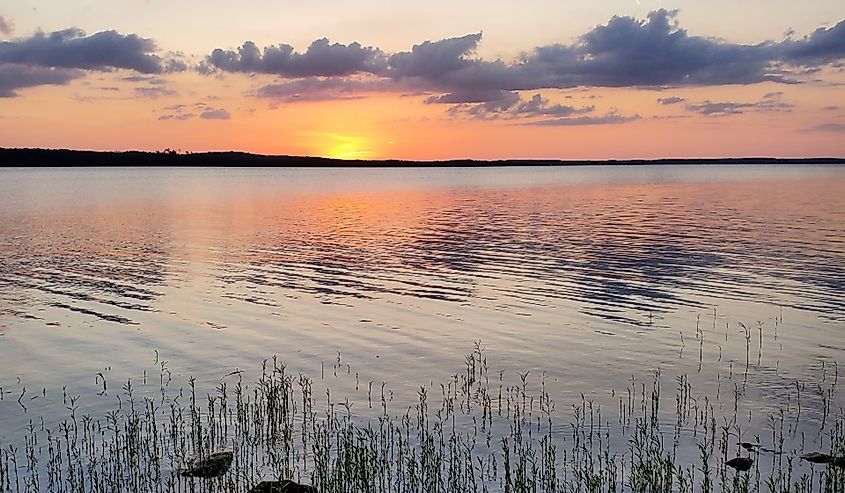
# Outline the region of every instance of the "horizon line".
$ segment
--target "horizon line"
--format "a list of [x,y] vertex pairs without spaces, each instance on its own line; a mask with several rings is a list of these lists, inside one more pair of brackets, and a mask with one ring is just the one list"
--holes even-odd
[[[443,165],[462,163],[473,164],[479,167],[518,165],[526,166],[537,165],[550,166],[559,165],[622,164],[758,164],[790,163],[819,164],[845,164],[845,156],[803,156],[799,157],[767,156],[678,157],[585,159],[571,158],[521,158],[517,157],[489,158],[404,159],[398,158],[366,159],[345,159],[317,156],[281,154],[266,154],[237,150],[185,151],[167,148],[162,150],[106,150],[24,147],[0,147],[0,167],[39,166],[52,164],[44,159],[57,160],[53,165],[81,167],[124,166],[138,166],[137,159],[153,160],[148,164],[156,166],[181,163],[186,166],[204,165],[197,160],[208,157],[217,162],[205,163],[211,167],[217,166],[240,165],[255,166],[263,164],[271,166],[289,165],[297,161],[302,161],[301,165],[312,167],[325,167],[329,164],[339,167],[376,167],[380,164],[392,163],[407,166],[417,164],[424,166]],[[119,163],[114,160],[129,157],[126,163]],[[83,160],[93,158],[94,162],[86,164]]]

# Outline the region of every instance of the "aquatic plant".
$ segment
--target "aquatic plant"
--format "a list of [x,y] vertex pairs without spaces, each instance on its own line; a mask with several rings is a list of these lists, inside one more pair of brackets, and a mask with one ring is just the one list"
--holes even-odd
[[[277,359],[265,360],[256,382],[245,384],[240,371],[224,376],[213,391],[200,398],[195,378],[177,386],[165,364],[160,365],[158,392],[140,395],[131,379],[114,396],[116,406],[102,417],[80,413],[80,399],[64,392],[62,400],[69,414],[51,427],[42,420],[31,420],[21,444],[0,444],[0,492],[161,492],[212,491],[245,492],[286,480],[306,483],[325,493],[438,492],[727,492],[842,492],[845,488],[845,415],[830,408],[838,378],[821,390],[823,418],[818,426],[815,455],[789,445],[802,411],[801,385],[795,385],[796,404],[768,414],[770,435],[743,442],[737,403],[743,391],[741,383],[734,383],[734,410],[722,414],[708,397],[696,394],[685,376],[676,377],[673,397],[663,395],[671,384],[656,370],[649,381],[631,380],[622,392],[614,393],[619,406],[609,410],[583,395],[572,405],[569,426],[557,424],[561,412],[547,391],[545,375],[490,373],[484,348],[479,342],[465,360],[465,367],[444,383],[419,387],[415,404],[394,413],[387,385],[366,385],[366,403],[358,406],[347,398],[339,401],[327,386],[324,396],[314,392],[316,381],[306,375],[291,372]],[[205,475],[210,458],[222,458],[226,467]],[[352,371],[337,358],[332,373]],[[105,378],[95,380],[107,392]]]

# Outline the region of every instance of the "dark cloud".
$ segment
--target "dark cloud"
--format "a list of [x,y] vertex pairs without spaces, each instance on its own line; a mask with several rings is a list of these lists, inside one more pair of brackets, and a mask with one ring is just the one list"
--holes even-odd
[[[365,48],[356,43],[348,45],[331,44],[325,39],[317,40],[303,53],[296,53],[289,44],[260,49],[250,41],[236,51],[213,50],[199,70],[278,74],[286,78],[359,74],[393,81],[409,90],[429,93],[427,103],[472,104],[492,103],[500,105],[519,91],[584,87],[644,87],[655,88],[736,84],[753,84],[768,81],[796,84],[823,66],[845,58],[845,20],[830,28],[822,28],[803,38],[748,44],[739,44],[690,34],[679,25],[677,11],[662,9],[650,12],[645,20],[620,15],[590,30],[571,43],[559,43],[534,48],[513,61],[481,59],[474,55],[483,35],[479,33],[417,44],[410,51],[387,54],[376,48]],[[665,104],[681,103],[683,99],[666,97],[659,102]],[[274,92],[270,85],[258,95]]]
[[802,66],[816,66],[835,62],[845,57],[845,19],[834,26],[829,28],[819,28],[809,35],[799,40],[787,39],[778,46],[781,51],[780,59],[789,63]]
[[[765,42],[751,45],[737,44],[691,35],[677,24],[677,11],[660,10],[650,12],[645,21],[627,17],[613,17],[606,25],[598,26],[580,37],[579,41],[570,45],[558,44],[536,48],[521,64],[510,66],[535,77],[539,84],[559,88],[577,86],[608,87],[654,87],[700,85],[749,84],[767,81],[796,82],[793,76],[809,73],[806,68],[817,69],[819,65],[845,58],[845,20],[830,29],[820,29],[799,41]],[[805,70],[796,73],[786,70],[785,66],[804,66]]]
[[[689,34],[678,22],[677,11],[662,9],[650,12],[644,20],[619,15],[581,35],[574,43],[539,46],[511,62],[479,59],[475,54],[483,35],[477,33],[414,45],[410,51],[387,54],[376,48],[364,48],[359,45],[330,44],[326,39],[317,40],[303,53],[297,53],[288,44],[260,49],[249,41],[236,51],[214,50],[204,63],[219,71],[269,73],[300,80],[262,86],[256,95],[285,101],[350,98],[369,90],[395,90],[428,93],[425,103],[450,105],[449,114],[485,119],[542,118],[536,124],[560,125],[622,123],[638,118],[612,112],[602,116],[584,116],[595,109],[548,103],[540,94],[523,101],[521,91],[586,87],[642,87],[655,88],[758,83],[768,81],[794,84],[823,65],[845,58],[845,23],[818,30],[805,38],[749,44],[739,44]],[[782,101],[780,92],[769,93],[758,102],[731,102],[707,101],[685,104],[688,111],[706,115],[727,115],[755,111],[789,111],[793,106]],[[663,105],[685,103],[684,97],[668,97],[657,99]],[[348,75],[365,76],[365,80],[349,80]]]
[[768,93],[759,101],[750,103],[742,102],[718,102],[706,101],[698,103],[690,103],[686,105],[686,110],[708,116],[716,116],[733,115],[751,112],[791,111],[794,105],[781,100],[782,93],[778,92],[776,93]]
[[489,61],[471,57],[481,38],[479,34],[419,44],[410,52],[390,55],[387,76],[395,78],[417,78],[428,82],[432,89],[452,93],[511,91],[584,87],[655,87],[701,85],[748,84],[766,81],[787,81],[787,77],[775,70],[778,52],[776,43],[749,45],[734,44],[690,35],[676,23],[676,11],[661,9],[650,13],[646,20],[618,16],[582,35],[575,43],[540,46],[525,54],[518,60],[508,63],[499,60]]
[[9,35],[13,32],[14,28],[13,22],[9,19],[7,19],[3,16],[0,16],[0,34]]
[[483,100],[471,99],[467,102],[462,101],[463,98],[457,97],[453,97],[449,94],[433,99],[429,97],[426,102],[433,103],[453,103],[448,112],[452,117],[467,116],[476,119],[492,120],[493,119],[505,118],[509,116],[509,112],[521,99],[518,93],[514,92],[502,91],[497,98],[492,96],[487,100]]
[[596,108],[591,105],[580,108],[568,105],[552,104],[546,99],[539,94],[535,94],[531,99],[520,103],[513,109],[513,113],[517,115],[546,116],[567,117],[576,114],[590,113]]
[[638,120],[642,117],[638,114],[627,116],[617,114],[612,112],[601,116],[568,117],[537,121],[526,123],[524,125],[553,126],[574,126],[597,125],[620,124]]
[[198,116],[203,119],[224,120],[230,119],[231,115],[227,110],[223,109],[207,109]]
[[285,44],[266,47],[261,51],[252,41],[247,41],[236,51],[215,49],[197,69],[205,74],[216,69],[228,72],[263,73],[277,75],[288,78],[322,76],[326,77],[343,76],[359,73],[377,73],[383,70],[386,62],[384,54],[380,50],[370,47],[364,47],[358,43],[349,44],[331,43],[326,38],[314,40],[304,53],[297,53],[292,46]]
[[0,63],[0,97],[13,97],[17,95],[16,90],[31,87],[43,85],[63,85],[75,79],[80,78],[85,74],[81,71],[72,69],[56,69],[44,67],[36,67],[25,65],[6,63]]
[[114,31],[105,31],[88,36],[79,29],[72,28],[47,34],[39,32],[29,38],[0,42],[0,62],[13,63],[35,66],[92,70],[129,69],[144,73],[160,73],[165,70],[160,57],[155,54],[156,46],[153,41],[133,34],[124,35]]
[[831,105],[823,107],[823,110],[828,111],[835,111],[840,109],[840,107],[835,105]]
[[649,13],[647,19],[642,21],[629,17],[613,17],[606,25],[598,26],[582,36],[577,43],[570,45],[557,44],[537,48],[527,61],[533,72],[539,73],[548,84],[560,87],[588,86],[618,87],[684,85],[742,84],[778,79],[768,74],[769,59],[760,55],[760,45],[739,45],[690,35],[675,22],[677,12],[661,9]]
[[[83,77],[85,71],[111,71],[119,69],[133,70],[143,74],[156,74],[184,70],[187,66],[179,59],[183,55],[171,52],[166,59],[156,54],[157,49],[154,41],[132,34],[124,35],[114,31],[104,31],[88,36],[81,30],[72,28],[50,33],[39,32],[29,37],[0,42],[0,63],[16,67],[3,73],[6,95],[14,94],[13,89],[48,84],[62,84],[73,78]],[[170,90],[139,89],[136,93],[142,96],[151,97],[173,94]],[[164,80],[145,76],[131,76],[123,79],[129,82],[148,82],[152,84],[162,84]]]
[[184,55],[180,53],[170,53],[170,56],[163,61],[163,72],[172,73],[183,72],[189,69],[188,64],[184,59]]
[[[533,95],[529,100],[522,100],[517,92],[506,92],[498,99],[492,99],[482,102],[471,103],[459,102],[449,109],[449,114],[453,116],[465,115],[477,119],[491,120],[496,119],[526,119],[543,117],[547,119],[551,117],[558,118],[590,113],[596,109],[593,105],[582,107],[558,104],[552,104],[549,100],[538,94]],[[453,102],[449,100],[443,101],[439,100],[436,102]]]
[[475,50],[482,37],[481,33],[467,34],[462,37],[451,38],[438,41],[427,41],[413,46],[411,52],[400,52],[389,57],[389,75],[394,78],[407,77],[421,77],[426,79],[439,80],[454,72],[468,68],[477,63],[465,57]]

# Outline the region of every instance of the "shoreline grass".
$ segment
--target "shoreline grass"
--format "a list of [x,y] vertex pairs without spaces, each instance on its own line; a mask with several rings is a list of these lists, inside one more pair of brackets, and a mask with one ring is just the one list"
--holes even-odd
[[[767,434],[747,438],[741,425],[740,406],[744,382],[733,382],[733,410],[695,392],[685,375],[669,381],[656,370],[649,381],[630,381],[622,392],[613,392],[619,406],[601,406],[583,395],[570,405],[571,420],[561,424],[561,410],[548,392],[545,375],[490,373],[484,348],[479,342],[465,360],[464,368],[447,381],[420,387],[415,402],[397,411],[385,386],[366,385],[366,402],[357,403],[317,389],[319,380],[291,371],[277,359],[265,360],[256,382],[245,383],[240,373],[225,375],[213,391],[201,395],[193,378],[178,386],[162,363],[157,396],[140,395],[130,379],[115,395],[115,407],[98,418],[79,412],[79,398],[63,393],[67,416],[53,427],[40,420],[30,421],[22,444],[0,444],[0,492],[172,492],[205,491],[246,492],[261,481],[290,479],[310,484],[322,492],[711,492],[845,492],[845,469],[833,464],[813,465],[799,459],[802,452],[817,451],[845,458],[845,413],[831,408],[838,377],[819,388],[822,409],[816,437],[809,442],[798,426],[809,411],[802,407],[802,385],[796,382],[794,403],[767,415]],[[215,479],[184,478],[179,473],[195,461],[221,449],[233,452],[231,471]],[[733,470],[726,462],[739,456],[755,459],[747,473]],[[333,370],[347,369],[338,358]]]

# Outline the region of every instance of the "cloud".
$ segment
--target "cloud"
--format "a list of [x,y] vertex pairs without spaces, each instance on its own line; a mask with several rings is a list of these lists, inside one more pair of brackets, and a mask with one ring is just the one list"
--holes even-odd
[[192,104],[183,104],[185,103],[167,105],[162,108],[163,114],[158,117],[158,120],[163,120],[184,121],[197,117],[210,120],[229,120],[232,116],[226,109],[210,107],[206,102],[197,102]]
[[493,102],[498,103],[507,103],[507,108],[519,101],[521,97],[516,92],[497,89],[483,90],[465,90],[448,93],[436,96],[431,96],[425,99],[425,103],[430,104],[452,104]]
[[185,72],[189,67],[187,62],[183,60],[183,55],[176,53],[171,53],[169,58],[166,58],[163,62],[163,72],[170,73]]
[[226,120],[230,119],[230,114],[227,110],[223,109],[207,109],[198,116],[203,119],[222,120]]
[[152,76],[132,75],[134,76],[129,76],[121,77],[121,80],[127,82],[139,83],[144,82],[155,85],[161,85],[166,83],[166,80],[160,77]]
[[80,78],[85,74],[81,71],[72,69],[56,69],[44,67],[36,67],[25,65],[6,63],[0,62],[0,97],[12,97],[17,96],[16,90],[31,87],[43,85],[64,85],[72,80]]
[[452,73],[471,67],[475,62],[466,58],[466,55],[471,54],[476,48],[482,37],[481,32],[460,37],[445,39],[437,41],[427,41],[413,46],[410,52],[400,52],[389,57],[389,75],[394,78],[409,77],[420,77],[433,80],[440,80]]
[[680,103],[686,100],[682,97],[667,97],[665,98],[658,98],[657,100],[660,104],[665,105],[672,105]]
[[338,43],[330,43],[328,39],[322,38],[312,42],[304,53],[297,53],[292,46],[287,44],[265,47],[262,52],[252,41],[247,41],[235,51],[229,50],[215,49],[198,68],[199,72],[207,73],[217,70],[229,72],[261,73],[272,74],[288,78],[295,78],[321,76],[325,77],[344,76],[359,73],[376,73],[382,71],[386,63],[384,55],[380,50],[370,47],[364,47],[357,42],[346,45]]
[[581,36],[576,43],[568,45],[560,44],[538,47],[519,65],[512,66],[538,78],[539,83],[555,87],[589,86],[594,87],[653,87],[698,85],[751,84],[767,81],[784,82],[797,82],[792,72],[785,70],[784,65],[812,67],[842,59],[845,55],[845,20],[832,28],[819,30],[799,41],[765,42],[751,45],[730,43],[710,38],[693,36],[679,26],[676,11],[661,9],[650,12],[644,21],[628,17],[614,17],[605,25],[599,26]]
[[547,84],[563,87],[583,86],[622,87],[730,84],[744,84],[776,79],[768,74],[769,58],[761,55],[760,45],[739,45],[690,35],[675,22],[677,12],[660,9],[649,13],[647,19],[643,21],[628,17],[615,16],[605,25],[599,26],[581,36],[578,42],[570,45],[559,44],[538,47],[527,61],[530,71],[540,74]]
[[596,125],[621,124],[641,119],[641,116],[638,114],[627,116],[620,115],[616,113],[611,112],[602,116],[594,117],[590,116],[578,117],[566,117],[525,123],[524,125],[553,126],[573,126]]
[[816,66],[831,63],[842,59],[845,55],[845,19],[831,28],[819,28],[809,35],[799,40],[794,41],[790,39],[783,41],[778,47],[781,52],[780,58],[789,63],[802,66]]
[[410,52],[390,56],[386,75],[395,78],[419,78],[446,92],[503,90],[512,91],[585,87],[654,87],[733,84],[749,84],[767,81],[787,82],[788,78],[773,67],[779,56],[776,43],[749,45],[736,44],[690,35],[676,21],[677,12],[660,9],[650,13],[646,20],[616,16],[606,24],[595,27],[570,44],[561,43],[537,47],[513,62],[491,61],[471,57],[481,39],[479,34],[419,44]]
[[255,93],[257,97],[272,99],[277,101],[290,102],[315,101],[360,98],[362,93],[397,90],[397,86],[393,81],[384,79],[358,79],[339,77],[308,77],[300,79],[286,81],[275,84],[270,84],[259,87]]
[[690,103],[685,106],[687,110],[707,116],[719,116],[740,114],[752,111],[759,112],[782,111],[790,111],[795,106],[781,100],[781,92],[767,94],[759,101],[751,103],[737,102],[719,102],[705,101],[698,103]]
[[7,19],[3,16],[0,16],[0,34],[9,35],[13,32],[14,28],[13,22],[9,19]]
[[[124,35],[114,31],[104,31],[89,36],[75,27],[50,33],[39,32],[29,37],[0,42],[0,65],[12,67],[0,75],[3,80],[3,95],[15,95],[14,89],[49,84],[65,84],[71,79],[83,77],[85,71],[102,71],[107,72],[119,69],[133,70],[143,74],[160,74],[184,69],[185,64],[179,58],[182,54],[170,53],[166,59],[156,54],[157,48],[153,41],[133,34]],[[123,79],[130,82],[147,81],[156,85],[162,79],[154,79],[149,76],[131,76]],[[152,90],[138,90],[138,94],[149,97],[153,95]],[[159,91],[157,95],[166,95],[166,91]]]
[[[444,103],[457,102],[449,110],[450,116],[457,116],[464,115],[472,118],[489,120],[498,119],[521,119],[543,117],[568,117],[575,115],[590,113],[596,109],[593,105],[582,107],[558,104],[553,104],[541,95],[537,94],[526,100],[522,99],[517,92],[504,92],[499,99],[491,99],[481,102],[463,102],[459,100],[445,99],[441,97],[437,98],[434,102]],[[432,98],[427,99],[430,103]]]
[[156,46],[153,41],[133,34],[123,35],[115,31],[104,31],[89,36],[79,29],[71,28],[47,34],[40,32],[29,38],[0,42],[0,62],[22,64],[34,66],[75,69],[94,70],[129,69],[142,73],[162,73],[165,69],[159,56],[155,54]]
[[525,115],[538,116],[536,115],[548,116],[567,117],[576,114],[588,113],[594,111],[595,107],[591,105],[581,108],[577,108],[573,106],[557,104],[550,104],[548,100],[544,98],[539,94],[535,94],[530,100],[519,103],[514,109],[513,112],[518,115]]
[[167,114],[159,116],[157,120],[173,120],[182,121],[187,120],[195,116],[193,113],[181,113],[179,114]]
[[134,89],[136,96],[144,98],[156,99],[164,97],[171,97],[178,96],[178,92],[174,90],[163,87],[157,86],[155,87],[138,87]]
[[801,130],[804,132],[845,132],[845,124],[837,123],[825,123]]
[[[366,76],[373,80],[356,85],[355,91],[366,91],[366,84],[377,84],[379,79],[393,81],[401,91],[428,93],[426,102],[457,105],[491,103],[500,105],[522,91],[584,87],[638,87],[655,88],[759,83],[764,82],[799,83],[826,64],[836,63],[845,58],[845,20],[830,28],[821,28],[802,38],[747,44],[732,43],[717,39],[692,35],[680,26],[677,11],[660,9],[649,13],[645,19],[614,15],[606,24],[596,26],[571,42],[537,46],[511,61],[481,59],[475,54],[482,39],[481,33],[418,43],[408,51],[389,54],[377,48],[331,43],[326,39],[315,40],[304,53],[298,53],[289,45],[282,44],[261,49],[249,41],[235,51],[215,49],[198,69],[205,72],[212,71],[274,74],[286,78]],[[308,100],[306,89],[314,89],[317,98],[350,97],[353,92],[339,89],[327,91],[310,80],[295,97]],[[262,98],[274,93],[289,97],[292,86],[273,85],[257,91]],[[676,104],[684,99],[668,97],[660,100],[662,104]],[[334,81],[325,84],[341,85]]]

